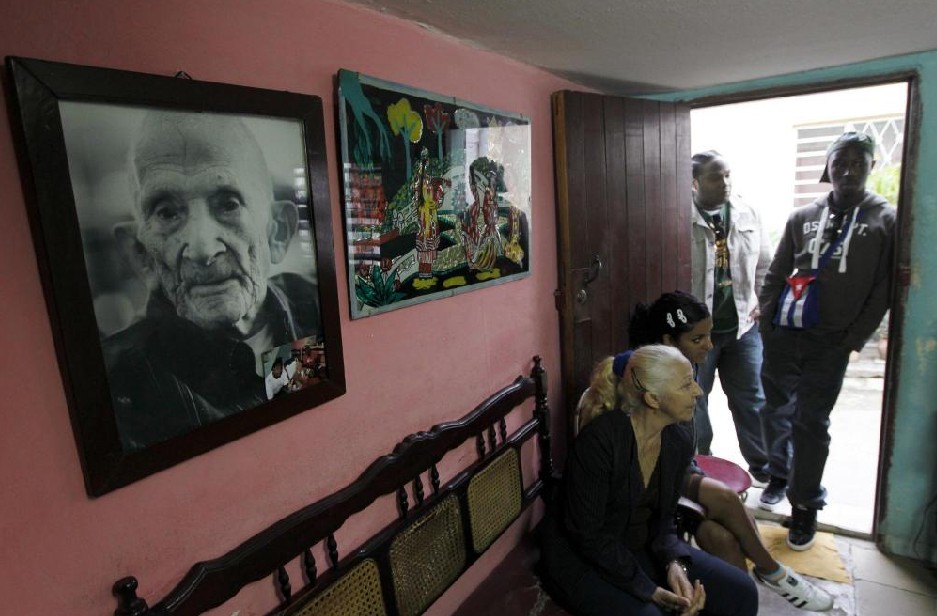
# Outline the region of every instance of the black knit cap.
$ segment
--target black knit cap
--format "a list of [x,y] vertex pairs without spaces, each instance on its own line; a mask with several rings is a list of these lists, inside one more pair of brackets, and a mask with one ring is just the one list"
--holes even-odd
[[869,154],[874,160],[876,146],[873,137],[865,133],[856,131],[849,131],[844,133],[829,145],[826,154],[826,159],[827,163],[820,179],[820,183],[829,183],[828,164],[829,159],[836,151],[853,145],[858,147]]

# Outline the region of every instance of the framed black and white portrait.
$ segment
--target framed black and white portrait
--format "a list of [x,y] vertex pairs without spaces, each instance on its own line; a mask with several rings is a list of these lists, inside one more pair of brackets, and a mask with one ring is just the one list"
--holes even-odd
[[97,496],[341,395],[345,390],[321,101],[314,96],[19,58],[6,58],[15,96],[21,173],[58,354],[89,493]]

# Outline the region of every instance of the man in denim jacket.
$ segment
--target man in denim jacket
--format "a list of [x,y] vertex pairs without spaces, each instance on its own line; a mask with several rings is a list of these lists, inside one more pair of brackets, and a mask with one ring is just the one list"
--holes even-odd
[[698,380],[705,393],[698,401],[694,422],[696,426],[699,453],[709,454],[714,433],[708,415],[708,396],[712,389],[717,369],[735,424],[740,450],[757,485],[767,481],[767,460],[760,417],[765,400],[761,384],[762,343],[757,324],[759,317],[758,295],[771,258],[768,240],[757,211],[731,194],[731,171],[728,163],[718,152],[711,150],[693,155],[692,268],[692,292],[711,309],[713,321],[712,340],[713,348],[699,368]]

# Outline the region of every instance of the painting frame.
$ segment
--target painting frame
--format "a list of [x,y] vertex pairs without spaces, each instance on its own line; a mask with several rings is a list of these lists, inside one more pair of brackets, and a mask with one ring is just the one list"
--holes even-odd
[[[22,184],[59,365],[88,495],[99,496],[341,396],[346,390],[335,268],[331,208],[321,99],[317,96],[194,80],[183,74],[174,77],[8,56],[6,60],[8,97]],[[89,248],[80,214],[86,206],[73,179],[77,153],[65,136],[75,129],[68,117],[91,118],[98,109],[132,119],[137,114],[183,118],[197,123],[206,118],[253,127],[244,131],[261,146],[261,165],[271,178],[282,170],[263,155],[288,149],[297,162],[279,165],[295,176],[289,220],[294,222],[280,252],[299,252],[300,274],[288,274],[304,283],[304,292],[312,298],[305,306],[318,306],[318,315],[308,316],[309,327],[293,331],[310,332],[297,356],[316,346],[316,364],[301,374],[310,376],[287,395],[263,398],[254,406],[223,407],[225,413],[168,437],[160,436],[142,446],[127,446],[126,429],[117,424],[115,374],[104,361],[109,337],[101,334],[101,297],[91,288],[95,269],[88,266],[101,256]],[[298,314],[293,290],[278,295],[290,318],[308,318]],[[130,137],[116,129],[99,131],[97,138],[119,142]],[[255,373],[247,384],[234,380],[231,385],[257,392],[255,376],[263,383],[264,373]],[[254,126],[273,126],[275,137],[259,138]],[[267,302],[274,286],[272,275],[264,279]],[[172,348],[183,361],[182,348]],[[252,176],[257,170],[253,169],[241,175]]]
[[531,274],[531,120],[523,114],[505,111],[340,68],[336,91],[343,191],[343,214],[351,319],[357,319],[525,278]]

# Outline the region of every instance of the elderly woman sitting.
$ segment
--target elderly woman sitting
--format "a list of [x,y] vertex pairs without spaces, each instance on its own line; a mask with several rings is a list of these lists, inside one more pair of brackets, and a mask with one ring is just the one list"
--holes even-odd
[[663,614],[742,616],[757,615],[758,597],[753,580],[742,571],[685,543],[678,537],[673,522],[678,493],[693,452],[692,431],[685,422],[692,420],[696,399],[701,393],[688,360],[674,347],[651,345],[602,361],[592,383],[615,383],[618,409],[596,417],[576,438],[567,460],[563,489],[543,525],[541,573],[559,601],[576,614],[602,616],[659,616]]

